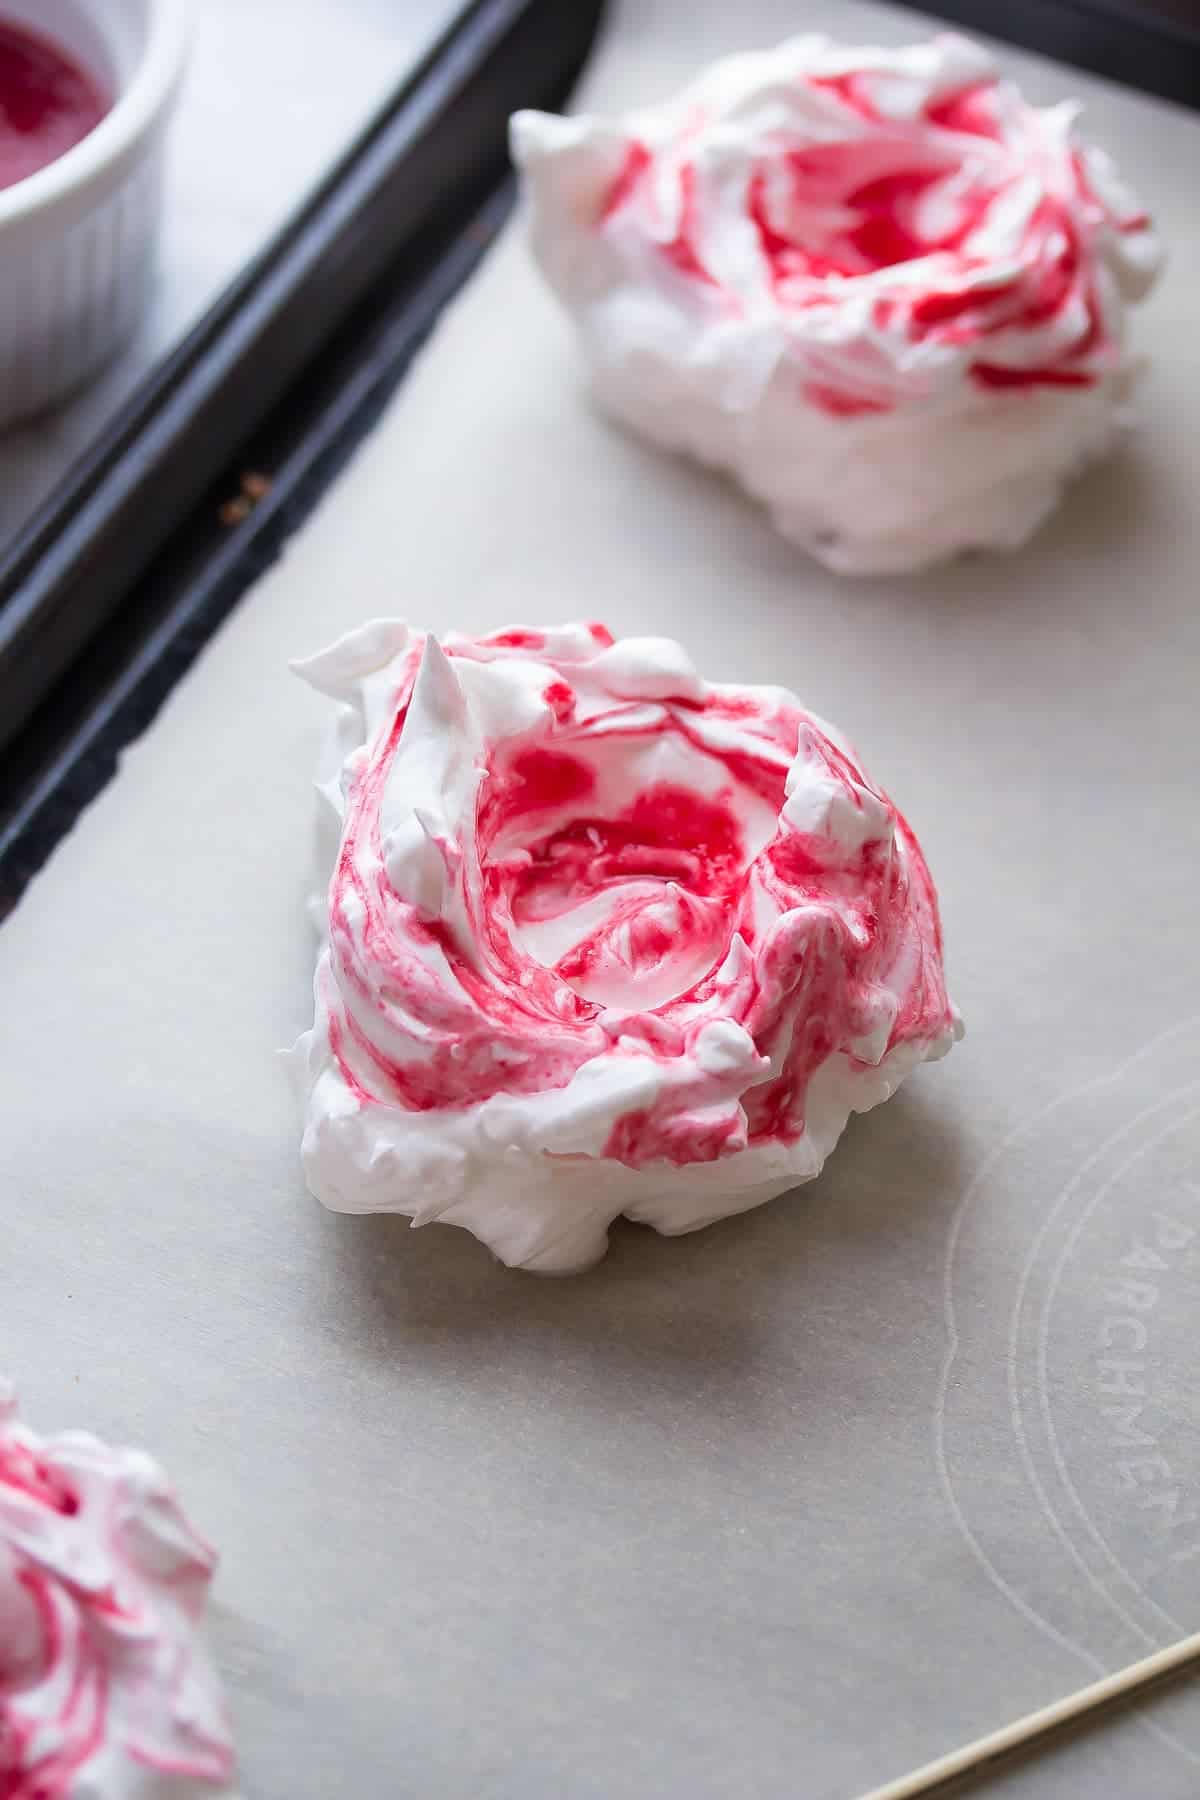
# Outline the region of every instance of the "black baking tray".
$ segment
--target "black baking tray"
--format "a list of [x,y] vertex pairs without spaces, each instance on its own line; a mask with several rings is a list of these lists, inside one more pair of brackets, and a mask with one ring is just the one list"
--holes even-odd
[[1192,108],[1200,107],[1200,0],[935,0],[920,7],[968,30],[988,34],[1121,83]]
[[[122,747],[144,728],[171,687],[252,580],[265,568],[377,415],[446,301],[474,267],[507,213],[513,195],[505,148],[507,114],[521,105],[560,106],[585,61],[600,20],[603,0],[476,0],[297,216],[126,407],[0,562],[0,916],[115,767]],[[1183,104],[1200,106],[1200,0],[928,0],[917,8]]]

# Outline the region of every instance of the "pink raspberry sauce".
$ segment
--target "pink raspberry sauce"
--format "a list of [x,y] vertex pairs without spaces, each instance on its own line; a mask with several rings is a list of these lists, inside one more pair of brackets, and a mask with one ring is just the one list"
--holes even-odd
[[0,18],[0,189],[12,187],[58,159],[93,131],[111,109],[111,100],[102,83],[54,41],[19,24]]

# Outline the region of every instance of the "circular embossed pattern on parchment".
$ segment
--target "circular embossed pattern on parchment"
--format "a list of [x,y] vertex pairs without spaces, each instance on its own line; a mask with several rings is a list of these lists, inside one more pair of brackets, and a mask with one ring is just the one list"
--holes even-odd
[[[1196,1322],[1200,1315],[1200,1018],[1170,1029],[1109,1075],[1061,1099],[1014,1131],[981,1169],[955,1217],[944,1271],[948,1350],[936,1418],[936,1449],[945,1492],[959,1528],[997,1587],[1029,1620],[1100,1673],[1200,1627],[1200,1384],[1196,1380]],[[1200,1717],[1172,1731],[1174,1747],[1200,1764]]]

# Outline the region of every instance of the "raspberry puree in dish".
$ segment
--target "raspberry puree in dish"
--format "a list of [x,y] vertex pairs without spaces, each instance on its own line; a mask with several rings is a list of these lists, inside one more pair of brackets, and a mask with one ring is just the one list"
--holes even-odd
[[60,46],[42,34],[0,16],[0,189],[11,187],[55,161],[86,137],[108,113],[111,102],[101,82]]
[[936,894],[914,833],[841,738],[785,689],[704,682],[678,644],[654,638],[616,640],[597,623],[438,639],[383,619],[301,666],[313,686],[344,701],[321,788],[339,827],[315,988],[316,1020],[294,1056],[309,1108],[302,1155],[312,1191],[338,1211],[388,1210],[466,1225],[510,1264],[566,1272],[602,1255],[607,1226],[619,1212],[673,1234],[744,1209],[816,1175],[852,1113],[884,1101],[918,1063],[945,1054],[960,1029],[944,987]]

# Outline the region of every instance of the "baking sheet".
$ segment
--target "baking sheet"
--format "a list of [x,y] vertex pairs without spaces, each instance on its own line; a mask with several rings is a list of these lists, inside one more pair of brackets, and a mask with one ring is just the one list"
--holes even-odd
[[[1200,1623],[1200,1419],[1195,1326],[1200,1285],[1200,974],[1197,956],[1198,353],[1195,118],[1004,49],[1003,61],[1039,99],[1083,91],[1091,124],[1159,214],[1174,261],[1136,327],[1153,356],[1137,441],[1086,480],[1027,552],[888,583],[838,581],[777,540],[757,513],[713,477],[660,459],[590,414],[566,331],[511,234],[446,319],[384,424],[278,568],[239,609],[0,933],[4,1139],[0,1152],[0,1358],[41,1427],[77,1422],[155,1448],[224,1555],[213,1633],[235,1706],[247,1794],[268,1800],[445,1795],[842,1800]],[[623,1226],[598,1270],[557,1284],[503,1271],[465,1234],[322,1214],[299,1182],[295,1105],[273,1051],[306,1024],[313,948],[303,910],[314,808],[309,779],[324,708],[283,666],[354,622],[387,611],[466,630],[576,615],[683,637],[711,674],[788,683],[851,734],[919,829],[942,894],[952,984],[968,1039],[850,1131],[819,1182],[754,1213],[680,1241]],[[658,96],[709,55],[813,25],[895,42],[921,28],[911,15],[858,4],[624,0],[589,81],[597,105]],[[1200,1788],[1200,1699],[1188,1686],[990,1783],[989,1794],[1184,1800]]]

